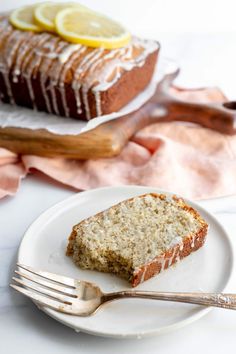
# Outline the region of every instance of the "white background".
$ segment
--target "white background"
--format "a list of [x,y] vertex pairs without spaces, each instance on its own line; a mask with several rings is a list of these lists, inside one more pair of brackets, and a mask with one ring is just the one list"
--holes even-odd
[[[154,338],[139,340],[116,340],[99,338],[76,333],[44,315],[29,301],[9,290],[8,285],[15,265],[17,250],[21,239],[26,229],[38,215],[56,202],[75,192],[41,176],[30,176],[23,181],[19,192],[16,197],[6,198],[0,202],[0,352],[9,354],[18,353],[32,354],[43,353],[57,354],[64,353],[106,353],[162,353],[191,353],[195,354],[211,352],[218,354],[234,350],[235,345],[236,313],[232,311],[214,310],[205,317],[193,324],[170,334]],[[181,67],[181,74],[178,80],[179,85],[192,86],[219,85],[231,99],[236,99],[236,5],[235,0],[196,0],[143,0],[85,0],[80,2],[109,15],[123,23],[135,34],[160,40],[162,45],[162,54],[177,60]],[[210,210],[215,211],[218,219],[226,228],[236,248],[235,238],[236,224],[236,197],[225,201],[212,201]],[[33,1],[9,0],[0,0],[0,11],[4,11]]]
[[[81,0],[80,3],[109,15],[123,23],[135,33],[140,34],[144,36],[162,32],[199,32],[236,31],[235,10],[235,0]],[[26,0],[0,0],[1,10],[7,10],[25,4],[30,4],[35,3],[38,1]]]

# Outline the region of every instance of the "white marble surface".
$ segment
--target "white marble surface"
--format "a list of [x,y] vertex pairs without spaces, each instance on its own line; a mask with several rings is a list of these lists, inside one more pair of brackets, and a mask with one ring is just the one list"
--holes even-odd
[[[76,353],[136,353],[186,353],[213,352],[219,354],[223,352],[231,352],[235,342],[236,312],[217,309],[212,310],[209,314],[196,322],[186,327],[162,336],[138,340],[120,340],[100,338],[76,332],[58,323],[41,312],[28,300],[9,289],[8,285],[15,266],[18,247],[24,232],[37,216],[47,208],[68,196],[72,195],[74,192],[40,175],[31,175],[24,180],[17,195],[0,201],[0,223],[1,227],[0,238],[0,352],[11,354],[18,352],[28,354],[47,353],[56,354],[65,353],[69,354]],[[154,10],[154,1],[137,1],[137,14],[125,11],[124,21],[132,22],[132,27],[141,32],[161,40],[163,54],[178,60],[183,70],[177,82],[182,85],[195,86],[209,84],[221,86],[231,99],[236,99],[235,69],[236,57],[236,49],[235,32],[224,32],[236,29],[235,21],[225,20],[222,25],[220,18],[226,18],[227,13],[225,10],[227,1],[214,3],[214,17],[210,10],[210,1],[204,1],[205,11],[208,3],[208,11],[212,22],[212,28],[208,28],[206,15],[199,19],[200,12],[193,7],[189,12],[192,22],[188,19],[186,24],[185,15],[180,12],[178,18],[175,12],[170,12],[171,23],[170,28],[171,33],[166,33],[166,22],[162,20],[154,25],[152,21],[148,20]],[[201,202],[209,211],[213,212],[229,233],[236,255],[236,195],[232,197]],[[0,10],[5,10],[28,1],[0,1]],[[100,1],[101,9],[109,8],[109,14],[117,14],[118,5],[110,7],[111,1]],[[167,17],[171,1],[156,1],[157,9],[162,4],[162,15]],[[236,292],[236,265],[231,280],[227,290]],[[207,34],[202,32],[213,28],[221,33],[212,32]],[[140,21],[141,9],[145,9],[146,16]],[[98,1],[90,0],[90,4],[94,3],[98,9]],[[228,7],[229,18],[232,14],[233,9]],[[187,33],[186,26],[191,29],[195,33]],[[129,5],[133,0],[128,0]]]

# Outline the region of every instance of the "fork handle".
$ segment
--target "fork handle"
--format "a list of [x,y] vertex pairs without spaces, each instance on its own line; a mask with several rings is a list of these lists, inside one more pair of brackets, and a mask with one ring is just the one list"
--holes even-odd
[[140,291],[124,291],[122,292],[117,292],[113,293],[105,294],[103,300],[104,302],[111,301],[124,298],[140,298],[157,300],[168,301],[181,302],[186,303],[197,304],[206,306],[210,306],[236,310],[236,294],[212,293],[192,293],[170,292],[162,292]]

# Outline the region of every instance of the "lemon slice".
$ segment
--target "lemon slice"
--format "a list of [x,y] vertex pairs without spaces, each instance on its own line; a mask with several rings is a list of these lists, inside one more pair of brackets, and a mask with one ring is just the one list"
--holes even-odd
[[10,14],[10,18],[9,19],[11,24],[15,27],[21,30],[39,32],[43,31],[41,27],[37,25],[34,19],[34,12],[35,6],[26,6],[18,9],[17,9]]
[[59,12],[56,17],[55,22],[57,33],[63,38],[70,42],[82,44],[93,47],[101,47],[109,49],[123,47],[130,41],[130,33],[118,23],[102,15],[92,11],[81,11],[75,8],[68,8]]
[[75,7],[82,11],[88,11],[90,10],[86,7],[77,3],[72,3],[69,2],[65,3],[60,3],[46,2],[48,3],[43,3],[35,7],[34,16],[36,23],[44,29],[48,31],[55,31],[55,18],[59,11],[64,10],[62,9],[68,8]]

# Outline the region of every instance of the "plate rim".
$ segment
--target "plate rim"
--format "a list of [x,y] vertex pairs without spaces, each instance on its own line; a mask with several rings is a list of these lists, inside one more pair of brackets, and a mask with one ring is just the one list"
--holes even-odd
[[[37,304],[33,301],[37,307],[52,318],[65,325],[73,329],[77,332],[86,333],[92,335],[103,337],[118,338],[125,338],[129,339],[134,338],[141,338],[164,334],[183,327],[194,322],[204,316],[211,311],[214,307],[207,307],[199,306],[199,311],[185,319],[173,324],[164,326],[153,330],[141,331],[138,333],[108,333],[101,330],[91,330],[82,326],[72,325],[71,322],[61,318],[56,311]],[[127,190],[133,189],[134,192],[140,190],[140,195],[142,192],[147,193],[147,189],[151,190],[155,193],[162,193],[172,195],[178,195],[178,194],[155,187],[150,186],[128,185],[120,185],[118,186],[107,186],[79,192],[60,201],[48,208],[37,217],[24,232],[17,254],[17,262],[21,263],[21,254],[24,248],[24,244],[28,239],[30,237],[31,229],[35,227],[41,218],[45,217],[49,213],[59,210],[63,207],[73,202],[82,195],[87,194],[92,194],[100,191],[101,193],[116,189]],[[231,280],[234,263],[234,255],[232,242],[227,232],[223,226],[212,213],[205,209],[205,204],[208,200],[212,202],[212,199],[204,199],[204,206],[201,206],[202,200],[192,201],[184,197],[184,200],[188,203],[196,205],[197,208],[208,214],[222,231],[227,242],[230,252],[230,261],[228,267],[229,268],[226,280],[225,279],[221,291],[223,291]]]

